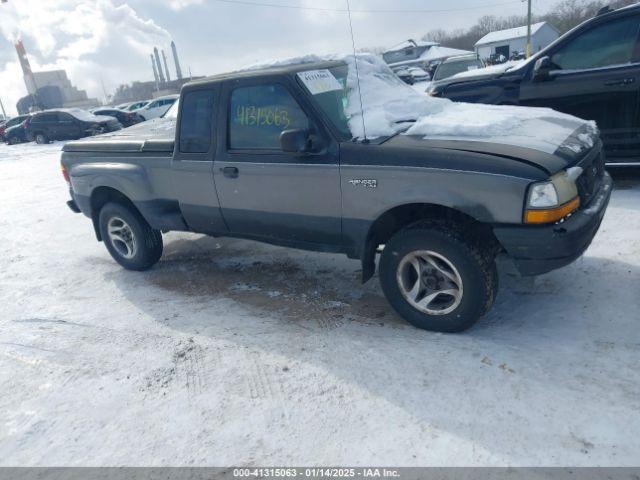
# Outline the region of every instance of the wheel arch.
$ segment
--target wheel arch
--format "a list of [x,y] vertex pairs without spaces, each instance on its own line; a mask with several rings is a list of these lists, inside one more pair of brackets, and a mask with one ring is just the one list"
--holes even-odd
[[141,216],[143,215],[135,205],[132,200],[119,190],[109,186],[100,186],[93,189],[90,196],[90,212],[97,240],[102,242],[102,237],[99,226],[99,218],[101,209],[105,204],[113,202],[122,204]]
[[415,224],[422,222],[440,222],[454,225],[466,234],[475,237],[480,242],[498,250],[500,245],[493,233],[491,226],[478,220],[470,215],[454,208],[432,203],[408,203],[390,208],[378,216],[368,229],[361,253],[362,269],[362,280],[365,284],[375,273],[375,256],[380,245],[384,245],[391,237],[401,230]]

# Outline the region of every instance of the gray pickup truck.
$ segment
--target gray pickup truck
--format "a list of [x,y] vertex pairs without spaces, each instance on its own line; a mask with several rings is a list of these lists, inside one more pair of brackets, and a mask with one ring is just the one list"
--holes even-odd
[[[361,113],[375,132],[377,117],[394,129],[363,138],[353,133],[360,121],[354,101],[353,65],[341,60],[279,65],[206,78],[184,85],[179,101],[161,118],[110,134],[65,144],[62,155],[62,169],[72,197],[68,206],[92,219],[97,239],[103,242],[113,258],[127,270],[146,270],[159,261],[163,250],[162,232],[185,231],[220,237],[236,237],[312,251],[340,253],[361,261],[363,282],[374,276],[378,252],[380,284],[389,302],[402,317],[419,328],[453,333],[467,329],[489,310],[497,293],[498,277],[494,258],[501,253],[511,258],[522,275],[538,275],[571,263],[585,251],[598,231],[611,195],[612,181],[604,169],[603,146],[593,125],[573,119],[533,117],[529,109],[521,109],[524,120],[515,122],[521,134],[497,136],[493,133],[464,135],[464,125],[431,136],[420,133],[417,122],[429,131],[431,118],[398,118],[391,115],[407,104],[437,101],[450,103],[424,105],[440,112],[467,107],[422,95],[405,101],[383,101],[389,92],[410,96],[408,88],[389,71],[361,68]],[[376,111],[366,109],[368,100],[383,106]],[[550,148],[550,138],[559,134],[564,139]]]

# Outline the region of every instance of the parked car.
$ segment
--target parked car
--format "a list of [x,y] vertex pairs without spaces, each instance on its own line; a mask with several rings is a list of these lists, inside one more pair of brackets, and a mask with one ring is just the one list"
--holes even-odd
[[49,110],[33,114],[25,123],[27,138],[41,144],[54,140],[76,139],[88,136],[119,130],[123,127],[116,118],[105,116],[98,116],[77,108]]
[[144,121],[144,118],[134,112],[129,112],[122,110],[110,108],[99,108],[95,110],[94,109],[93,114],[103,116],[108,116],[116,118],[120,122],[122,126],[126,128],[141,122]]
[[634,5],[616,10],[604,9],[598,15],[572,30],[526,61],[501,69],[478,70],[478,76],[452,77],[431,87],[429,94],[463,102],[547,107],[585,119],[596,121],[603,138],[608,165],[638,165],[640,161],[640,44],[638,37],[638,26],[640,22],[640,4]]
[[5,135],[6,131],[7,130],[17,125],[20,125],[29,115],[20,115],[7,120],[0,125],[0,141],[9,143]]
[[432,79],[433,82],[431,86],[436,85],[440,81],[451,77],[459,73],[469,71],[480,69],[485,67],[485,63],[475,55],[462,55],[449,58],[440,63],[436,70]]
[[179,95],[169,95],[167,96],[160,97],[151,101],[146,105],[134,111],[136,113],[146,120],[161,117],[171,106],[179,97]]
[[[368,127],[377,129],[378,137],[364,141],[359,121],[349,122],[347,99],[357,95],[347,82],[354,60],[294,64],[217,76],[184,85],[176,114],[110,135],[66,143],[62,156],[62,172],[70,187],[69,208],[92,219],[98,241],[103,241],[113,259],[129,270],[147,270],[160,259],[163,249],[162,233],[174,230],[251,239],[300,249],[339,253],[362,262],[363,282],[374,276],[376,252],[382,249],[379,272],[383,292],[400,315],[419,328],[451,332],[467,329],[489,309],[497,293],[496,255],[501,252],[512,258],[522,274],[537,275],[572,263],[589,246],[603,219],[613,185],[603,168],[600,139],[594,126],[576,118],[532,110],[520,114],[511,110],[471,105],[476,125],[485,115],[515,129],[511,135],[476,138],[465,135],[457,105],[426,98],[403,85],[381,60],[372,55],[359,77],[374,107]],[[403,100],[409,112],[433,102],[441,113],[453,108],[454,124],[442,138],[426,138],[419,120],[412,124],[402,110]]]
[[409,85],[413,85],[415,82],[413,75],[410,73],[408,68],[400,68],[402,69],[395,70],[394,73],[404,82]]
[[143,101],[134,102],[126,106],[126,108],[122,108],[123,110],[130,111],[134,111],[144,107],[151,102],[147,100]]
[[414,83],[431,81],[431,79],[430,75],[423,69],[419,67],[412,67],[408,69],[409,74],[410,74],[413,78]]
[[20,117],[21,121],[22,122],[14,124],[5,130],[4,135],[4,140],[6,144],[13,145],[23,143],[28,141],[26,133],[26,125],[29,115],[25,115]]

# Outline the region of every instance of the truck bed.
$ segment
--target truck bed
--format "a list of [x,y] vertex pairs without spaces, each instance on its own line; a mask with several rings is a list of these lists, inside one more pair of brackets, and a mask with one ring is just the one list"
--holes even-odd
[[158,118],[135,125],[131,127],[114,132],[69,142],[62,149],[66,152],[114,152],[123,153],[146,152],[173,153],[175,138],[175,131],[176,123],[175,119],[168,119]]

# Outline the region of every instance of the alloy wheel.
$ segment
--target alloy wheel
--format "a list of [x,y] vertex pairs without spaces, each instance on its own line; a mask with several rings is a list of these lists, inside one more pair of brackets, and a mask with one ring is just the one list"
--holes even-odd
[[397,280],[400,291],[407,302],[419,311],[431,315],[445,315],[451,313],[460,305],[463,295],[463,284],[461,276],[452,262],[442,255],[432,251],[415,251],[406,255],[399,264],[397,271]]
[[137,254],[137,248],[135,236],[130,226],[121,217],[113,217],[108,221],[107,230],[110,242],[119,254],[126,259],[132,259]]

